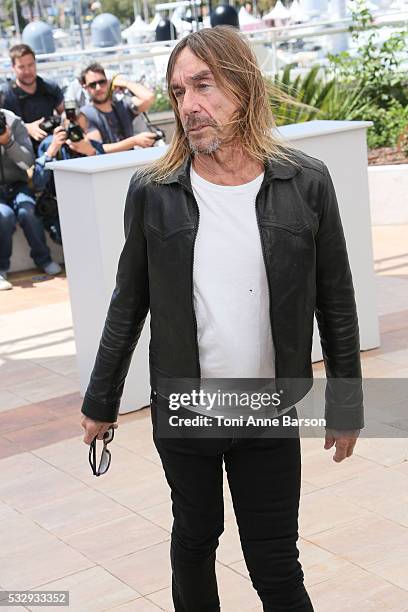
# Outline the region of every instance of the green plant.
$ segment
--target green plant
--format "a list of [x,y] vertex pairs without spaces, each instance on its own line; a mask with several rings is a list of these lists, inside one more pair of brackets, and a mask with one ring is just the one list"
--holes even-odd
[[373,149],[381,147],[394,147],[398,146],[407,153],[408,151],[408,144],[405,140],[408,129],[408,106],[402,106],[398,101],[394,100],[390,104],[388,109],[378,107],[366,113],[362,111],[360,119],[373,121],[374,126],[367,131],[367,140],[369,149]]
[[149,113],[164,112],[172,109],[169,98],[166,91],[159,87],[155,87],[155,100],[149,110]]
[[366,97],[364,88],[358,87],[354,84],[343,83],[335,79],[329,79],[319,66],[313,66],[305,76],[298,75],[293,80],[291,74],[293,64],[285,67],[283,72],[274,77],[273,85],[304,106],[295,105],[291,101],[283,102],[277,102],[272,96],[271,103],[276,121],[278,125],[308,121],[315,119],[352,120],[359,118],[362,111],[369,113],[372,106],[371,102]]
[[[337,55],[329,54],[328,58],[332,65],[338,78],[344,82],[357,83],[364,88],[368,98],[378,106],[382,108],[388,108],[392,101],[397,100],[402,105],[408,104],[408,76],[407,71],[403,69],[403,53],[408,42],[408,29],[395,32],[389,36],[387,40],[380,42],[377,31],[372,31],[366,38],[366,31],[373,21],[372,15],[365,5],[365,0],[355,0],[355,6],[352,12],[353,24],[349,29],[353,39],[358,46],[354,57],[347,50]],[[364,33],[365,40],[361,38]]]

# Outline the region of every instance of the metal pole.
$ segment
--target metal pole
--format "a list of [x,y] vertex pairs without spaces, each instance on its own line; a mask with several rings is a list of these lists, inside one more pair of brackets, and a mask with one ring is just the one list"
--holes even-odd
[[13,15],[15,28],[18,38],[21,38],[21,34],[19,22],[18,17],[17,9],[17,5],[16,0],[13,0]]
[[143,0],[143,13],[144,21],[147,23],[149,23],[148,3],[147,1],[148,0]]
[[80,38],[81,49],[84,49],[85,47],[83,30],[82,15],[82,0],[77,0],[76,4],[79,30]]

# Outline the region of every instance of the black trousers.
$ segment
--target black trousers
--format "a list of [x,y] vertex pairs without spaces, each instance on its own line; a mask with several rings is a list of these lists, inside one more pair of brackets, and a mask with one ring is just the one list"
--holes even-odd
[[[157,411],[162,410],[152,403],[153,437],[170,487],[174,520],[171,537],[172,592],[175,612],[216,612],[220,609],[215,570],[216,549],[224,527],[223,482],[223,462],[225,467],[238,526],[243,553],[252,583],[262,601],[264,612],[314,612],[303,582],[303,572],[298,557],[298,513],[300,493],[301,461],[299,436],[289,437],[236,437],[233,430],[230,437],[214,438],[165,438],[157,434]],[[296,417],[296,410],[294,406],[288,414]]]

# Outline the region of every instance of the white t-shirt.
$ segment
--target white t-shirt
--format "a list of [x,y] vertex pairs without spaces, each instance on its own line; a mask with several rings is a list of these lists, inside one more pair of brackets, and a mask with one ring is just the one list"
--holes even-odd
[[191,183],[200,213],[199,224],[194,253],[193,284],[201,374],[202,378],[275,378],[274,352],[270,325],[268,285],[255,209],[255,199],[263,179],[263,174],[246,184],[235,186],[222,186],[209,182],[201,177],[191,167]]

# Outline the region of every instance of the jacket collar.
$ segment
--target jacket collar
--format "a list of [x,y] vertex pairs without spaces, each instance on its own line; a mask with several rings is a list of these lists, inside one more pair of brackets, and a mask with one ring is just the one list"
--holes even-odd
[[[300,168],[289,161],[283,160],[278,160],[270,158],[265,163],[265,172],[263,184],[266,184],[275,179],[289,179],[295,176],[299,172]],[[172,174],[168,176],[165,180],[161,181],[162,184],[170,184],[175,182],[179,183],[190,191],[192,191],[190,178],[191,156],[188,156],[184,161],[180,167],[175,170]],[[295,159],[298,156],[294,155]]]

